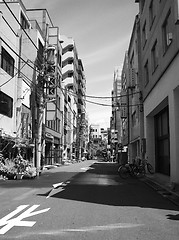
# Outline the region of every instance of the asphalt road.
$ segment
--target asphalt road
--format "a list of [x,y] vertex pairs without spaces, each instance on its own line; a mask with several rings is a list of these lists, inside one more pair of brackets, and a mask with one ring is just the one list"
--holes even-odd
[[54,240],[58,239],[69,240],[136,240],[153,240],[179,240],[179,208],[167,199],[162,196],[143,182],[136,179],[130,178],[126,180],[122,180],[117,174],[117,164],[111,163],[105,163],[92,160],[56,168],[46,171],[38,179],[30,180],[12,180],[0,181],[0,239],[47,240]]

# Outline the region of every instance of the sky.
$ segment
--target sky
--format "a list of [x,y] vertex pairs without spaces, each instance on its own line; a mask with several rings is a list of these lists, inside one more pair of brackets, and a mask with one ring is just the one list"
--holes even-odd
[[[26,8],[46,8],[54,25],[60,27],[60,34],[73,38],[77,47],[78,57],[82,60],[84,68],[86,80],[86,110],[89,120],[89,124],[99,124],[101,128],[106,128],[110,127],[110,118],[112,114],[111,101],[111,93],[113,86],[113,78],[115,66],[118,66],[122,69],[125,53],[128,48],[131,35],[135,18],[138,13],[138,4],[133,0],[29,0],[22,0]],[[102,106],[98,104],[110,105],[108,106]],[[88,101],[91,101],[95,103],[89,103]],[[95,98],[97,97],[105,97],[103,98]]]

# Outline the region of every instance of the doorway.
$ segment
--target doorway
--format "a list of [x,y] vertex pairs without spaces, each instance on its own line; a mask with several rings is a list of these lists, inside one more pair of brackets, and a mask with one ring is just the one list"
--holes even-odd
[[169,176],[170,174],[170,150],[169,131],[169,113],[168,106],[167,106],[155,116],[155,138],[156,166],[156,172],[164,174]]

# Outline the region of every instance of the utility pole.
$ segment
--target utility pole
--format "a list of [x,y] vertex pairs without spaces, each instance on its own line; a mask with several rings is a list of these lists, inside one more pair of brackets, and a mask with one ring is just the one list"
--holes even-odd
[[36,164],[37,172],[39,175],[39,173],[41,166],[41,160],[43,152],[42,151],[42,141],[43,127],[44,111],[45,111],[44,104],[44,76],[39,75],[38,77],[38,81],[39,97],[39,112],[38,116],[39,116],[38,122],[37,137],[37,155]]
[[[54,91],[55,83],[55,66],[56,62],[55,55],[56,48],[52,45],[48,45],[44,52],[44,54],[42,66],[42,71],[41,69],[42,74],[38,76],[38,87],[40,92],[38,93],[40,94],[39,98],[39,112],[38,127],[37,148],[37,159],[36,163],[37,171],[39,171],[41,167],[41,161],[43,157],[44,159],[45,147],[45,142],[43,128],[45,125],[45,114],[46,104],[49,99],[51,101],[50,97],[51,93],[53,96],[55,89]],[[47,98],[44,92],[45,87],[47,87],[48,91],[48,99]]]

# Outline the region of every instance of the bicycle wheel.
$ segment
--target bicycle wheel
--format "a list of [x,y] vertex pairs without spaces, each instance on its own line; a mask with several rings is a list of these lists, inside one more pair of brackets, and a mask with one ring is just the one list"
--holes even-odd
[[145,173],[145,168],[142,166],[137,166],[133,168],[133,172],[135,177],[139,178],[144,177]]
[[128,178],[129,176],[129,172],[128,168],[124,166],[120,166],[118,170],[118,172],[121,178],[124,179]]
[[147,163],[147,169],[150,174],[154,174],[154,170],[153,166],[149,163]]

